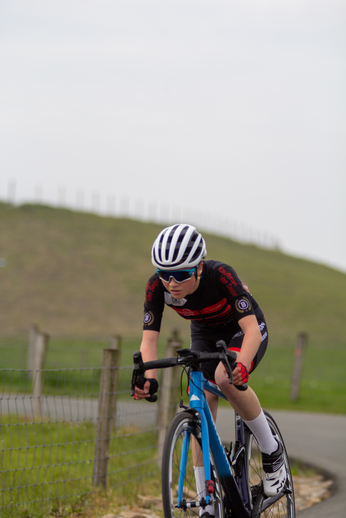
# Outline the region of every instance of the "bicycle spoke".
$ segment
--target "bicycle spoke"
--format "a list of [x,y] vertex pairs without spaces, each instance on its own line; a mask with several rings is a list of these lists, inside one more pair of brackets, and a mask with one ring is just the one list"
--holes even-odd
[[[200,432],[196,423],[190,415],[182,413],[177,415],[168,432],[164,447],[162,473],[162,488],[165,517],[186,518],[198,516],[201,503],[205,502],[205,495],[198,494],[194,468],[194,464],[199,465],[201,464],[198,454],[202,454],[199,444],[200,442]],[[218,477],[215,463],[211,454],[210,458],[212,469],[213,478],[215,485],[215,492],[212,496],[211,505],[214,505],[215,518],[223,518],[223,508],[222,491]]]

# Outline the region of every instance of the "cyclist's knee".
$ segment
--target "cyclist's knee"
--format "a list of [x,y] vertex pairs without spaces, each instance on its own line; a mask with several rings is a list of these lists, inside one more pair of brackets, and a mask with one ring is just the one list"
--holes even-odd
[[236,386],[229,383],[229,377],[221,363],[216,370],[214,376],[217,384],[221,390],[227,397],[229,399],[241,399],[242,393],[234,387]]
[[229,378],[227,373],[222,363],[220,363],[217,367],[214,374],[215,381],[222,391],[222,387],[226,385],[225,384],[229,385]]

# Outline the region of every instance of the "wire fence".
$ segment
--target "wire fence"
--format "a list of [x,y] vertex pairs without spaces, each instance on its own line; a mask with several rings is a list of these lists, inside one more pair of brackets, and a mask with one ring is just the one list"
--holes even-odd
[[96,191],[88,193],[80,189],[76,191],[65,186],[60,186],[54,195],[51,184],[46,189],[41,185],[36,185],[31,194],[21,195],[15,180],[10,180],[7,186],[7,193],[5,185],[1,190],[0,199],[13,205],[24,203],[45,204],[57,207],[68,208],[73,210],[90,212],[107,216],[131,218],[141,221],[159,223],[165,225],[180,222],[187,222],[197,226],[199,230],[213,233],[245,243],[250,243],[267,249],[281,249],[282,245],[278,237],[260,228],[245,224],[243,216],[238,220],[228,217],[222,217],[212,209],[209,213],[207,206],[199,210],[158,202],[157,200],[137,199],[131,196],[122,194],[115,195],[108,193],[102,196],[100,192]]
[[[44,370],[40,371],[6,369],[0,370],[1,391],[0,396],[1,421],[0,426],[1,453],[0,472],[0,516],[5,518],[32,512],[39,508],[42,512],[67,501],[78,501],[93,490],[93,474],[97,441],[104,441],[98,435],[98,423],[100,419],[99,397],[100,381],[105,367]],[[135,482],[158,472],[158,439],[160,427],[158,421],[158,404],[131,401],[129,391],[132,367],[117,367],[118,387],[114,395],[116,399],[116,412],[105,417],[112,422],[110,437],[107,472],[107,486],[111,488],[136,488]],[[42,391],[38,396],[33,395],[37,375],[41,375]]]

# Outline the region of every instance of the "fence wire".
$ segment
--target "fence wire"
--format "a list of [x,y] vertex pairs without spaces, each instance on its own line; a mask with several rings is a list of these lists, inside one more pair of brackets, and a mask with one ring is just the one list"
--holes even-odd
[[[25,511],[29,513],[40,507],[41,512],[68,501],[80,499],[92,491],[92,479],[97,428],[99,387],[102,368],[76,368],[38,371],[0,369],[0,409],[1,413],[0,428],[0,517],[16,516]],[[113,419],[108,468],[108,487],[121,487],[158,471],[157,454],[158,427],[157,423],[158,405],[131,401],[129,390],[132,367],[119,367],[118,372],[118,390],[116,394],[116,415],[108,417]],[[33,390],[39,374],[42,388],[37,396]]]

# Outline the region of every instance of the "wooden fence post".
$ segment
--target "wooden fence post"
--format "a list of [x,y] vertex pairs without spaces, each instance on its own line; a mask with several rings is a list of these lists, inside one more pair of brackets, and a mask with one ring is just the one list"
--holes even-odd
[[113,335],[111,336],[110,337],[110,347],[111,349],[115,349],[120,351],[121,349],[122,344],[122,340],[121,336],[117,335]]
[[303,358],[303,354],[307,341],[307,334],[303,332],[298,334],[296,347],[294,353],[294,362],[292,382],[290,398],[292,401],[296,401],[298,397],[299,393],[301,372],[302,362]]
[[34,413],[34,417],[41,417],[41,398],[43,386],[43,371],[45,364],[49,340],[49,335],[45,333],[38,332],[38,327],[33,339],[32,348],[32,353],[31,363],[32,367],[31,371],[33,383],[32,395],[33,409]]
[[33,373],[34,358],[35,354],[34,351],[36,339],[40,331],[39,332],[39,327],[35,324],[33,324],[29,330],[29,343],[28,354],[27,363],[29,372],[29,376],[32,380],[34,378]]
[[95,446],[95,450],[92,482],[94,486],[101,484],[105,489],[107,486],[107,476],[109,456],[110,443],[112,428],[115,417],[116,399],[117,371],[120,351],[116,349],[103,349],[103,359],[100,386],[98,409],[97,434]]
[[[122,337],[119,335],[111,335],[110,338],[110,349],[116,350],[119,351],[119,357],[117,361],[117,368],[119,364],[120,353],[121,355],[122,341]],[[112,429],[116,427],[116,398],[115,396],[114,409],[114,417],[112,425]],[[118,371],[116,371],[115,374],[115,391],[117,394],[118,390],[118,383],[119,379],[118,375]]]
[[[176,414],[179,398],[179,384],[180,368],[177,366],[172,368],[163,369],[159,402],[158,423],[159,430],[158,447],[158,463],[160,464],[161,460],[165,436],[169,425]],[[181,348],[182,344],[178,330],[173,330],[172,337],[168,339],[166,349],[165,357],[167,358],[176,356],[176,351]]]

